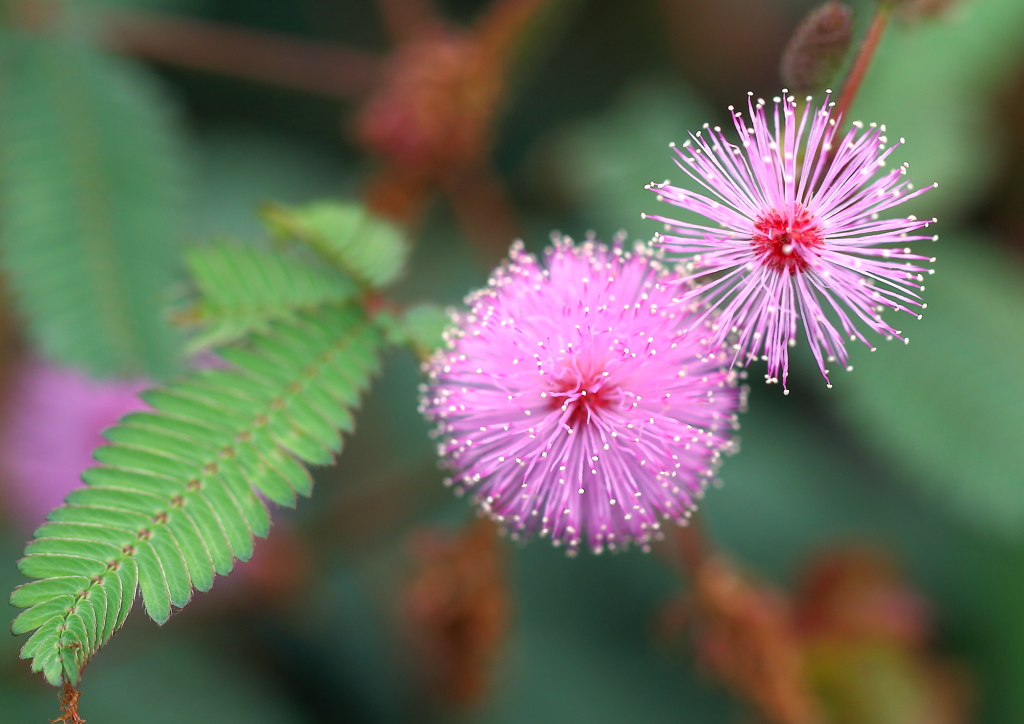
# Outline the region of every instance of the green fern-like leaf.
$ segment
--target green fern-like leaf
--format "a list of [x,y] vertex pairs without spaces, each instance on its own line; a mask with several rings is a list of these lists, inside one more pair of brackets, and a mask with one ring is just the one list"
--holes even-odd
[[96,375],[147,375],[160,378],[173,370],[177,352],[174,331],[162,320],[163,293],[173,284],[178,263],[174,235],[181,174],[167,104],[152,79],[133,65],[78,44],[6,33],[2,34],[4,75],[0,88],[0,194],[3,263],[31,332],[46,354],[61,362],[81,366]]
[[260,496],[286,507],[311,492],[312,479],[301,463],[326,464],[341,450],[341,434],[354,428],[351,411],[378,365],[380,333],[359,309],[334,305],[272,325],[268,333],[254,335],[243,345],[220,352],[236,369],[203,371],[181,382],[142,395],[154,411],[129,414],[104,434],[112,444],[97,449],[93,456],[101,464],[82,474],[86,486],[73,492],[36,532],[18,566],[22,573],[37,580],[15,589],[10,603],[26,609],[13,622],[15,635],[34,631],[21,652],[51,684],[77,683],[83,667],[123,623],[139,588],[148,615],[160,624],[189,601],[193,589],[209,591],[216,575],[230,573],[234,559],[247,560],[253,551],[253,536],[266,537],[270,518]]
[[279,237],[304,242],[361,283],[374,287],[382,287],[394,281],[402,271],[409,251],[404,235],[396,226],[369,213],[361,204],[329,201],[319,201],[300,207],[287,207],[275,204],[267,205],[263,210],[264,219],[273,233]]
[[272,321],[293,319],[297,313],[310,310],[329,302],[342,302],[354,297],[359,290],[347,277],[330,268],[318,267],[273,251],[229,243],[193,248],[186,256],[186,263],[202,299],[184,316],[187,323],[203,325],[206,329],[190,341],[188,348],[190,352],[235,341],[253,332],[265,331]]

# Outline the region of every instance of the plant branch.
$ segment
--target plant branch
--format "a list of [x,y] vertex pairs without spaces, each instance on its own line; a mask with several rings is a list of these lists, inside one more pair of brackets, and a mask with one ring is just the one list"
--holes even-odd
[[772,588],[753,581],[722,553],[717,550],[698,516],[691,519],[689,525],[674,531],[676,550],[668,553],[683,569],[690,583],[689,599],[694,637],[698,658],[723,685],[755,707],[764,720],[773,724],[819,724],[821,720],[816,703],[804,675],[803,657],[786,595]]
[[886,0],[880,0],[865,36],[861,43],[856,57],[846,77],[836,106],[835,115],[838,124],[844,122],[862,83],[892,14],[893,3]]
[[416,39],[420,37],[442,23],[441,18],[434,3],[430,0],[377,0],[376,4],[391,41],[396,45]]
[[501,178],[490,164],[482,164],[475,168],[464,169],[462,173],[446,182],[443,187],[459,225],[466,235],[472,242],[480,262],[488,270],[495,266],[507,253],[512,240],[522,236],[522,229],[513,203]]
[[495,0],[484,11],[475,24],[475,31],[485,46],[497,57],[501,58],[504,63],[508,63],[515,47],[521,38],[526,27],[550,0]]
[[78,708],[78,702],[81,692],[68,682],[66,680],[59,696],[60,702],[60,717],[51,721],[51,724],[85,724],[85,720],[79,715]]
[[229,76],[326,97],[349,100],[365,98],[379,81],[381,57],[370,52],[290,37],[283,34],[238,28],[222,24],[138,11],[107,12],[101,32],[101,41],[108,49],[163,64]]

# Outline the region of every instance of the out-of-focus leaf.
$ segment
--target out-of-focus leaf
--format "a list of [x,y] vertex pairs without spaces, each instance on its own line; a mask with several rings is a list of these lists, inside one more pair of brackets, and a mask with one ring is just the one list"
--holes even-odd
[[266,331],[272,321],[293,319],[298,312],[309,311],[328,302],[342,302],[355,296],[358,290],[346,276],[326,266],[316,266],[277,252],[237,244],[224,243],[192,249],[185,257],[189,271],[201,295],[198,304],[183,316],[186,322],[202,325],[207,328],[189,342],[189,350],[194,351],[235,341],[253,332]]
[[410,249],[401,230],[392,224],[371,214],[361,204],[330,201],[320,201],[297,207],[290,208],[275,204],[267,205],[262,212],[269,228],[278,237],[302,241],[362,283],[377,287],[385,286],[395,280],[402,271]]
[[163,295],[174,281],[177,261],[174,237],[177,223],[180,169],[168,104],[151,78],[129,64],[78,45],[6,34],[5,75],[0,113],[0,197],[3,261],[20,307],[44,353],[58,361],[82,367],[94,374],[165,376],[175,368],[176,336],[162,318]]
[[449,314],[441,307],[435,304],[426,303],[413,306],[406,310],[398,325],[403,342],[410,344],[421,358],[427,357],[444,343],[442,335],[451,322]]
[[[719,544],[742,563],[777,579],[789,578],[818,549],[865,540],[898,551],[898,557],[907,561],[932,594],[941,596],[946,609],[972,610],[978,603],[973,589],[981,578],[973,562],[990,554],[994,543],[965,528],[951,527],[940,509],[921,505],[918,497],[898,484],[898,479],[863,450],[859,440],[846,440],[841,425],[825,425],[799,408],[800,394],[783,397],[777,388],[756,380],[751,386],[749,411],[741,416],[740,452],[726,459],[719,473],[724,485],[721,489],[709,490],[701,504],[701,513]],[[831,398],[849,378],[860,373],[859,367],[827,393]]]
[[874,355],[857,349],[853,372],[842,377],[830,394],[856,434],[932,495],[943,500],[955,514],[985,530],[996,531],[1020,539],[1024,530],[1024,447],[1020,439],[1024,424],[1024,378],[1019,369],[1024,353],[1024,289],[1010,262],[993,250],[994,244],[980,239],[944,237],[934,248],[939,256],[936,274],[929,278],[925,295],[929,306],[920,322],[908,316],[901,326],[910,344],[880,343]]
[[600,235],[606,237],[624,227],[647,236],[657,230],[651,222],[641,222],[641,213],[654,213],[658,204],[655,194],[643,187],[648,183],[669,178],[679,186],[690,188],[691,180],[675,166],[669,142],[681,143],[711,118],[702,103],[689,90],[665,83],[647,81],[627,88],[614,107],[603,115],[562,132],[551,141],[549,164],[558,182],[581,209],[587,222],[595,224]]
[[910,175],[920,186],[938,181],[940,186],[906,208],[925,218],[938,215],[943,222],[975,205],[988,189],[987,183],[997,169],[1000,140],[992,107],[995,93],[1008,82],[1024,60],[1024,4],[1018,0],[965,0],[939,19],[894,27],[885,37],[852,111],[852,117],[886,124],[891,138],[906,137],[908,144],[899,150],[896,162],[910,161]]

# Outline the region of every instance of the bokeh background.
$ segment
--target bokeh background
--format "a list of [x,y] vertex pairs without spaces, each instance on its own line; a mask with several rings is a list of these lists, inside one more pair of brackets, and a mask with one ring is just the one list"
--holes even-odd
[[[322,197],[359,198],[408,226],[415,252],[394,299],[454,304],[482,282],[515,234],[540,250],[551,232],[649,238],[657,228],[639,215],[656,209],[645,182],[679,177],[667,148],[745,97],[779,93],[779,59],[793,29],[814,3],[803,0],[379,0],[140,0],[43,2],[0,3],[0,240],[5,271],[0,352],[0,589],[23,582],[14,565],[30,533],[75,484],[102,429],[136,405],[136,390],[183,371],[182,338],[167,313],[188,291],[181,250],[215,239],[266,242],[254,211],[264,201],[299,203]],[[940,182],[908,211],[941,219],[925,318],[904,323],[911,344],[858,351],[828,391],[800,346],[788,398],[753,368],[740,454],[727,460],[700,513],[706,536],[750,586],[755,621],[739,632],[766,632],[802,656],[802,676],[824,721],[840,724],[1000,724],[1024,721],[1024,32],[1022,0],[909,0],[896,13],[853,109],[856,118],[886,123],[917,183]],[[317,470],[315,497],[274,513],[275,529],[250,560],[159,629],[138,610],[84,674],[82,715],[103,724],[376,722],[760,722],[774,715],[719,665],[671,539],[659,551],[569,559],[543,541],[519,547],[497,538],[442,486],[426,424],[416,413],[418,361],[410,351],[391,351],[337,467]],[[0,634],[0,722],[42,722],[56,716],[56,694],[16,656],[22,640]],[[856,41],[875,5],[852,1]]]

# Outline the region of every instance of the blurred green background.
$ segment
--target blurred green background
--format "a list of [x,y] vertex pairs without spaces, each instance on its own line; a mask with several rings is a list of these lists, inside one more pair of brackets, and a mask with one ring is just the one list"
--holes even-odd
[[[792,586],[811,560],[839,546],[869,545],[895,560],[932,609],[930,651],[960,666],[970,682],[971,722],[1024,722],[1024,265],[1024,1],[962,0],[919,19],[895,18],[853,110],[858,118],[886,123],[917,183],[940,182],[911,211],[939,218],[936,275],[928,281],[926,317],[904,323],[911,344],[854,351],[853,367],[825,390],[805,349],[798,346],[790,396],[762,384],[754,367],[740,454],[727,460],[700,513],[718,544],[744,568],[780,586]],[[317,492],[294,511],[275,511],[275,529],[254,558],[159,629],[136,610],[124,629],[85,671],[82,714],[94,722],[522,722],[755,722],[757,718],[695,663],[690,644],[659,634],[658,611],[687,585],[661,556],[636,553],[568,560],[544,541],[518,547],[506,542],[512,626],[485,698],[460,712],[431,703],[399,620],[396,595],[409,575],[411,535],[422,526],[459,527],[472,513],[442,486],[426,424],[416,412],[418,363],[410,352],[390,355],[337,467],[316,471]],[[351,130],[362,97],[334,98],[106,51],[100,12],[156,12],[362,50],[384,58],[392,44],[374,0],[157,0],[60,4],[44,30],[29,30],[51,6],[7,1],[0,45],[0,224],[9,293],[3,401],[16,398],[19,368],[40,357],[97,374],[173,376],[180,340],[160,312],[183,293],[182,248],[215,237],[262,242],[258,203],[359,195],[376,167]],[[550,230],[648,238],[657,228],[639,214],[656,210],[644,182],[678,177],[667,147],[752,92],[768,97],[779,93],[778,59],[793,28],[813,3],[800,0],[556,0],[522,52],[496,127],[491,161],[530,248],[541,249]],[[457,304],[496,261],[444,198],[438,198],[415,229],[413,263],[393,294],[400,301]],[[43,722],[56,715],[55,692],[16,658],[22,640],[0,635],[0,722]],[[9,481],[0,486],[0,589],[22,582],[14,564],[36,520],[13,501],[33,494]],[[68,203],[76,172],[101,184],[114,221],[107,248],[91,243]],[[876,714],[850,714],[843,722],[899,723],[900,691],[882,684]],[[467,26],[489,4],[484,0],[437,0],[442,16]],[[854,2],[857,30],[865,26],[873,4]],[[17,426],[24,411],[11,403],[4,424]]]

